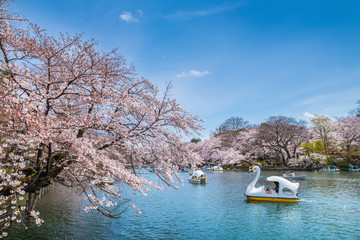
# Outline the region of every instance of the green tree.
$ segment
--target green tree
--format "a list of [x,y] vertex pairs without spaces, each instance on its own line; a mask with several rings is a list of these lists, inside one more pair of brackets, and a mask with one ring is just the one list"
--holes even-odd
[[302,143],[302,148],[305,155],[310,156],[311,153],[325,154],[325,151],[324,144],[321,140],[317,140],[315,141],[311,141],[306,143]]

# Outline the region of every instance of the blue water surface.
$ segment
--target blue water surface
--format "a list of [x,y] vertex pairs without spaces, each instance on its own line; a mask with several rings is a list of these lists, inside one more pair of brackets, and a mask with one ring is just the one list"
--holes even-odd
[[[83,209],[87,203],[83,196],[75,193],[64,187],[57,186],[48,191],[38,203],[37,208],[41,212],[41,216],[45,221],[42,227],[38,227],[30,222],[28,231],[18,224],[10,229],[8,239],[360,239],[360,174],[347,172],[332,173],[312,172],[296,172],[297,175],[307,175],[307,180],[298,180],[300,184],[299,191],[300,202],[294,203],[248,202],[244,194],[246,188],[255,176],[244,171],[237,172],[233,171],[217,172],[206,171],[208,178],[208,185],[189,184],[186,180],[189,173],[182,173],[184,180],[184,186],[180,186],[179,190],[169,189],[163,191],[153,190],[147,197],[137,196],[131,201],[142,211],[142,215],[129,208],[120,219],[110,219],[96,213],[85,213]],[[262,171],[257,186],[264,185],[272,186],[265,181],[267,176],[282,175],[282,171]],[[147,177],[156,179],[153,173],[148,173]]]

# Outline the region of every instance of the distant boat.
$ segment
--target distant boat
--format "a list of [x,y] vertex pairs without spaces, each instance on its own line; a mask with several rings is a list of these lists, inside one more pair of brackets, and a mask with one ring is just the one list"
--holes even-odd
[[181,172],[189,172],[189,169],[185,167],[182,167],[181,170]]
[[214,171],[223,171],[223,168],[220,166],[215,166],[211,169]]
[[101,184],[103,185],[107,184],[110,185],[114,185],[115,182],[114,179],[113,179],[110,177],[103,177],[101,180]]
[[151,167],[149,170],[149,172],[155,172],[155,169],[158,167]]
[[326,172],[338,172],[341,170],[335,167],[337,166],[332,165],[330,165],[326,167]]
[[305,180],[306,179],[306,175],[300,175],[298,176],[287,176],[286,178],[293,180]]
[[207,178],[206,174],[199,169],[196,169],[193,173],[188,179],[188,180],[190,183],[199,184],[206,184],[207,182]]
[[357,165],[352,165],[351,167],[350,165],[349,171],[352,172],[359,172],[360,170],[359,166]]
[[210,165],[205,165],[203,168],[203,169],[208,170],[212,170],[212,166]]

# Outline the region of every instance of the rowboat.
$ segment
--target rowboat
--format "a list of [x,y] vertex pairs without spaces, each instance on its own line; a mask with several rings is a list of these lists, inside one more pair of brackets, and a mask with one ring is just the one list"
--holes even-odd
[[306,175],[301,175],[297,176],[289,176],[285,177],[288,179],[295,180],[305,180],[306,179]]
[[223,171],[223,168],[220,166],[215,166],[211,169],[214,171]]

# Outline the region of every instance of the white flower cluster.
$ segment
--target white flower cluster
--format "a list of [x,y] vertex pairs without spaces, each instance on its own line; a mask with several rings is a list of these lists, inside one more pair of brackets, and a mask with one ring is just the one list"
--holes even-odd
[[[7,237],[7,232],[2,231],[6,229],[13,223],[22,223],[24,219],[22,212],[24,212],[26,208],[20,201],[24,200],[25,191],[24,189],[27,185],[27,183],[22,181],[26,176],[23,171],[26,166],[25,160],[22,154],[10,152],[7,157],[8,161],[0,161],[0,190],[6,194],[0,195],[0,238]],[[0,146],[0,152],[4,160],[4,154],[5,150],[9,151],[10,147],[14,142],[10,144],[6,143]],[[37,225],[41,225],[43,220],[39,218],[39,212],[33,212],[30,216],[34,217]]]
[[30,213],[30,216],[34,217],[35,221],[35,223],[39,226],[41,226],[44,221],[44,220],[39,217],[40,213],[41,212],[32,210]]

